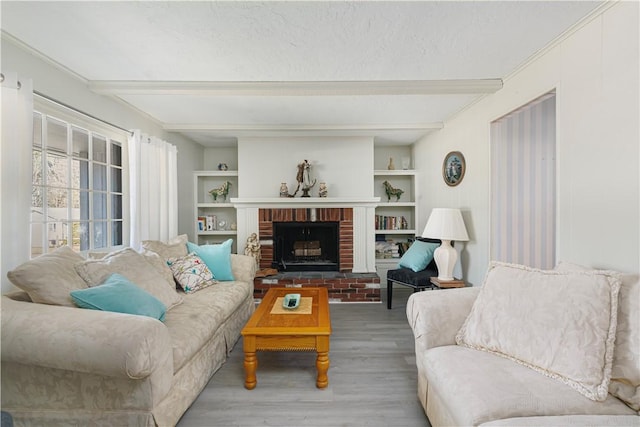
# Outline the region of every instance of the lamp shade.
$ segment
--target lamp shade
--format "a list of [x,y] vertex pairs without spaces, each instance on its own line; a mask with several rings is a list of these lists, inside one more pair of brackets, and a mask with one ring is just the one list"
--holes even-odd
[[444,240],[457,241],[469,241],[467,231],[461,213],[459,209],[443,208],[434,208],[431,213],[421,237]]

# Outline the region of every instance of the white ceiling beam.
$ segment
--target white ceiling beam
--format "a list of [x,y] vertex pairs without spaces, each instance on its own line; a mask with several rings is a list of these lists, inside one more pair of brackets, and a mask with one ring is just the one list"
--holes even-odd
[[275,131],[279,132],[336,131],[364,131],[368,132],[375,131],[425,131],[438,130],[443,128],[443,122],[436,122],[432,123],[412,124],[373,124],[351,125],[332,125],[328,124],[316,125],[290,125],[284,124],[280,125],[240,124],[192,124],[166,123],[162,126],[165,131],[178,132],[213,132],[217,131],[232,132],[236,131],[263,132],[270,132]]
[[93,92],[108,95],[161,95],[258,96],[346,96],[369,95],[435,95],[458,94],[491,94],[501,89],[503,85],[502,79],[467,79],[465,80],[399,80],[377,81],[294,81],[272,82],[230,82],[198,81],[91,81],[87,84]]

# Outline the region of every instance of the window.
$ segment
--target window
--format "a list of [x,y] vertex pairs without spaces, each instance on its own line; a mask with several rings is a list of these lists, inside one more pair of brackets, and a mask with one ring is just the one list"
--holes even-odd
[[105,132],[96,131],[80,124],[84,120],[67,121],[39,111],[34,111],[34,134],[32,156],[33,166],[31,216],[31,256],[34,257],[66,244],[76,251],[85,251],[97,249],[108,249],[126,244],[124,199],[125,191],[124,185],[123,150],[126,133],[114,130],[115,136],[105,136]]

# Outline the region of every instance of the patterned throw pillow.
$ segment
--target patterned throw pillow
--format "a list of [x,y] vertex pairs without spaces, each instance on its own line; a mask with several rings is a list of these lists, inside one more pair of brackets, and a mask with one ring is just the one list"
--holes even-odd
[[185,293],[192,293],[219,282],[212,277],[214,276],[203,260],[194,253],[192,253],[180,258],[171,258],[167,260],[167,264],[171,270],[175,279],[183,289]]

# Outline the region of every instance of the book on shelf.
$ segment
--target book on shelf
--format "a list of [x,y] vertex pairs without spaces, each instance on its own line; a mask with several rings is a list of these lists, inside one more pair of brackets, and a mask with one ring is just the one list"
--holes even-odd
[[197,221],[198,231],[213,231],[217,229],[217,219],[216,215],[208,215],[204,216],[198,216]]
[[408,222],[405,216],[394,216],[376,215],[375,220],[375,226],[376,230],[405,230],[409,229]]
[[396,242],[392,239],[385,239],[383,234],[376,237],[375,250],[376,259],[382,259],[399,258],[403,256],[412,244],[414,240],[413,238],[409,238],[405,241]]
[[390,241],[377,241],[375,245],[375,250],[376,258],[379,259],[396,258],[400,258],[399,248],[396,242]]

